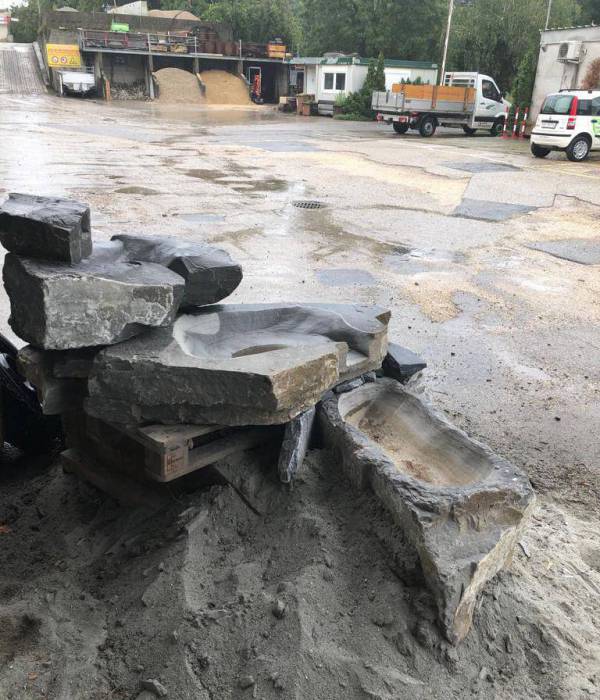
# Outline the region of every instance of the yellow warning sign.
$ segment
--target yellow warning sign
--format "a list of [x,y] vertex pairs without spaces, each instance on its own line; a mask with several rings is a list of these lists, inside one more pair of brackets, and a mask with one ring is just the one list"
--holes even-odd
[[81,57],[78,45],[46,44],[48,66],[51,68],[79,68],[81,65]]

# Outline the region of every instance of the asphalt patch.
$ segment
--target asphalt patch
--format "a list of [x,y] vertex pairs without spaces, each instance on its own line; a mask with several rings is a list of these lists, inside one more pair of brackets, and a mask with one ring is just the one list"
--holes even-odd
[[596,265],[600,264],[600,240],[582,239],[565,239],[553,241],[540,241],[529,244],[527,247],[531,249],[541,251],[558,258],[585,265]]
[[461,203],[453,212],[454,217],[496,222],[500,222],[505,221],[520,215],[526,214],[537,209],[537,207],[525,205],[502,203],[483,200],[477,200],[464,198]]
[[335,287],[359,285],[360,286],[371,286],[376,284],[376,280],[368,271],[360,269],[347,269],[341,268],[339,269],[331,269],[319,270],[315,273],[318,280],[327,286]]
[[497,162],[481,161],[470,161],[468,162],[449,162],[443,163],[443,166],[449,168],[474,173],[504,172],[509,171],[521,171],[521,168],[507,164]]

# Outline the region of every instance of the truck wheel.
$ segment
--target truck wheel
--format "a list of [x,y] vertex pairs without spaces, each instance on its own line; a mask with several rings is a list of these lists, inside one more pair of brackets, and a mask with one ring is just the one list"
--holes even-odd
[[500,136],[502,134],[504,126],[504,119],[500,118],[495,121],[490,131],[491,136],[494,137]]
[[419,125],[419,132],[422,137],[430,137],[434,135],[437,127],[437,124],[435,118],[430,116],[426,116],[421,119]]
[[537,158],[545,158],[549,154],[551,149],[542,147],[533,143],[531,143],[530,149],[533,156]]
[[589,155],[591,148],[591,144],[586,136],[581,135],[576,137],[569,145],[566,149],[567,158],[571,161],[578,162],[584,161]]
[[398,134],[406,134],[409,128],[409,123],[407,122],[393,122],[393,127],[394,131]]
[[467,136],[472,136],[476,133],[476,129],[463,125],[462,128],[464,132]]

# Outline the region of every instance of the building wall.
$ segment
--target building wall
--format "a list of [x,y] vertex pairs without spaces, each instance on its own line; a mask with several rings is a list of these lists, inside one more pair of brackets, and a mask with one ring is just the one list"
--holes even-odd
[[[530,120],[534,122],[539,113],[541,106],[546,95],[564,88],[569,89],[579,88],[591,62],[600,56],[600,27],[583,27],[541,32],[540,49],[534,89],[530,114]],[[564,63],[557,60],[560,44],[566,41],[582,41],[584,45],[584,52],[582,60],[579,64]]]
[[147,56],[143,55],[119,54],[103,54],[103,73],[110,81],[111,85],[119,85],[130,86],[145,81]]

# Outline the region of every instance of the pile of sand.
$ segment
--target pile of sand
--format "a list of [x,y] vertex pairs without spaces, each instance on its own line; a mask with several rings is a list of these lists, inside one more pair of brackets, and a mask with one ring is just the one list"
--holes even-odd
[[247,105],[251,104],[248,87],[244,80],[240,77],[231,73],[220,70],[209,70],[201,73],[200,77],[206,88],[205,99],[207,104]]
[[158,84],[159,90],[157,98],[159,102],[167,104],[197,104],[202,102],[202,96],[197,77],[192,73],[187,71],[175,68],[164,68],[155,72],[154,76]]

